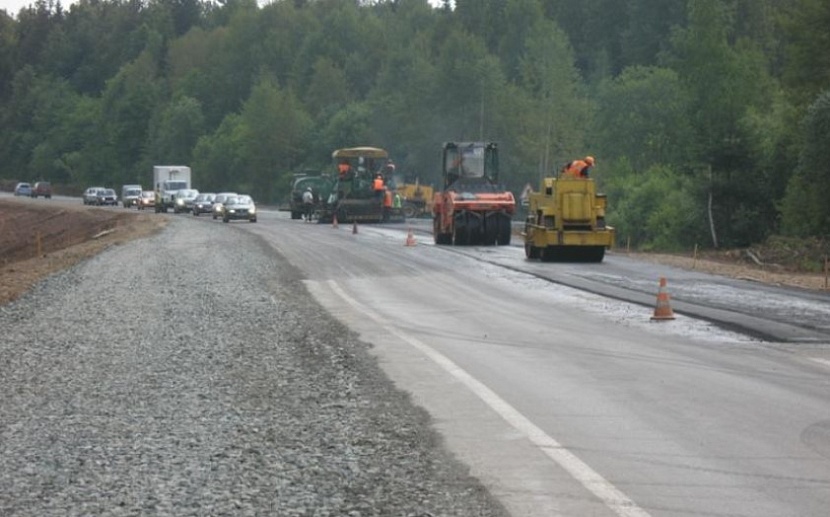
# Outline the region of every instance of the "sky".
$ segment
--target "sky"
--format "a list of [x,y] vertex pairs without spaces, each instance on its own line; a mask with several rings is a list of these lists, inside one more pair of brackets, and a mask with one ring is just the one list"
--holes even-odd
[[[36,0],[0,0],[0,9],[4,9],[9,15],[16,17],[20,9],[27,6],[35,4]],[[76,0],[60,0],[64,9],[67,9],[69,5],[76,3]],[[57,0],[53,1],[57,4]]]
[[[25,6],[29,5],[34,4],[34,0],[0,0],[0,9],[4,9],[8,14],[12,16],[16,16],[20,9]],[[69,4],[66,3],[62,0],[61,4],[65,6]]]

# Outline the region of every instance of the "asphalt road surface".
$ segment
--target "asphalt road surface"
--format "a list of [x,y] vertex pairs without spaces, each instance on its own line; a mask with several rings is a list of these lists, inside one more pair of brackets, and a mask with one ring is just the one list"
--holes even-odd
[[[830,504],[830,365],[828,327],[830,304],[827,295],[771,287],[638,263],[612,254],[603,264],[581,265],[527,262],[520,247],[455,249],[434,246],[429,238],[416,231],[417,246],[405,246],[407,226],[381,226],[321,225],[302,223],[274,213],[261,215],[261,224],[244,228],[259,235],[303,272],[309,289],[320,303],[372,345],[388,375],[431,413],[451,447],[514,515],[678,515],[737,516],[826,515]],[[668,322],[650,322],[659,276],[668,276],[679,318]],[[565,284],[584,287],[604,297],[571,288]]]
[[[826,295],[769,287],[636,262],[611,253],[601,265],[546,264],[526,261],[521,247],[465,248],[435,247],[420,225],[321,225],[289,220],[288,214],[264,210],[256,224],[177,216],[161,236],[117,248],[45,283],[0,314],[6,338],[0,348],[0,383],[7,394],[0,408],[0,508],[13,515],[58,514],[499,515],[502,507],[513,516],[826,516],[830,503],[830,303]],[[136,342],[98,339],[97,319],[116,321],[137,310],[128,327],[133,332],[166,318],[176,331],[163,340],[151,331]],[[677,320],[651,322],[658,277],[667,276]],[[47,316],[63,330],[60,336],[31,337]],[[361,357],[366,344],[392,385]],[[405,246],[408,229],[415,228],[416,246]],[[442,452],[444,446],[463,464],[460,468]],[[132,467],[135,475],[124,482],[124,467]],[[158,254],[147,243],[164,244]]]

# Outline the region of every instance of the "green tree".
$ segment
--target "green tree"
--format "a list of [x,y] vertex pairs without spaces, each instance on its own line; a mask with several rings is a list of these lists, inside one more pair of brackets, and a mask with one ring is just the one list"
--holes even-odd
[[[527,40],[534,38],[533,29],[544,20],[544,14],[539,0],[508,0],[504,12],[503,23],[507,26],[511,27],[511,31],[500,31],[501,37],[498,48],[498,54],[505,68],[505,73],[509,81],[517,81],[521,74],[520,67],[527,48]],[[557,26],[556,31],[561,33]],[[569,51],[569,56],[573,54]]]
[[672,55],[669,61],[687,87],[691,98],[689,117],[694,129],[693,163],[688,170],[711,171],[712,216],[713,220],[712,244],[716,246],[747,244],[760,236],[747,234],[740,229],[758,229],[758,225],[741,219],[754,219],[763,208],[757,205],[762,189],[758,189],[758,179],[754,172],[755,163],[749,152],[750,140],[745,132],[744,120],[752,107],[760,108],[772,101],[774,86],[766,71],[766,62],[763,55],[751,41],[739,38],[733,46],[730,41],[734,23],[734,4],[726,4],[717,0],[696,0],[689,3],[689,27],[675,30],[672,39]]
[[315,116],[324,111],[330,111],[345,105],[351,98],[346,74],[342,67],[325,57],[320,57],[314,65],[312,78],[305,95],[305,103],[309,108],[310,113]]
[[783,229],[786,234],[801,236],[830,236],[830,203],[830,149],[827,144],[830,139],[830,90],[825,90],[810,106],[803,123],[804,140],[805,144],[799,160],[797,172],[791,179],[783,204]]
[[805,106],[814,101],[817,96],[830,85],[830,40],[827,36],[827,28],[830,24],[830,3],[823,0],[795,0],[783,13],[781,18],[787,35],[786,52],[787,59],[784,74],[784,79],[798,105]]
[[597,154],[609,159],[628,158],[634,167],[640,171],[657,164],[684,166],[693,158],[688,155],[689,144],[693,139],[693,131],[688,119],[691,99],[684,87],[677,73],[670,69],[654,67],[630,67],[617,77],[603,82],[598,93],[598,107],[593,126],[592,136],[597,145]]
[[627,14],[628,24],[621,34],[623,60],[625,66],[644,65],[657,65],[659,55],[669,49],[669,37],[673,28],[685,26],[686,22],[686,8],[687,0],[627,0]]
[[200,103],[195,99],[184,96],[175,100],[164,109],[157,123],[150,125],[150,144],[145,154],[154,158],[153,163],[168,163],[187,164],[191,163],[193,150],[198,140],[205,132],[204,118]]
[[688,249],[694,245],[708,240],[705,207],[699,203],[701,185],[697,184],[694,178],[681,175],[665,165],[655,165],[643,170],[635,168],[625,158],[608,164],[615,173],[604,176],[605,191],[610,199],[608,221],[616,228],[619,241],[636,249],[670,251]]
[[269,77],[264,77],[254,86],[250,98],[245,102],[242,112],[242,122],[243,138],[241,143],[247,167],[240,175],[248,181],[245,185],[248,192],[256,191],[268,200],[280,198],[282,193],[274,192],[273,185],[276,180],[302,163],[312,122],[310,117],[293,91],[280,89],[275,80]]
[[535,165],[536,179],[558,170],[560,165],[585,153],[585,130],[590,121],[591,109],[590,103],[580,93],[580,78],[573,61],[573,54],[564,33],[552,22],[542,21],[535,24],[529,33],[520,65],[520,86],[528,96],[524,103],[516,148],[523,163]]
[[145,152],[151,120],[156,109],[164,97],[164,86],[159,79],[155,60],[150,52],[143,52],[139,58],[123,67],[114,78],[110,79],[102,96],[101,127],[105,133],[100,136],[105,140],[100,142],[102,149],[99,160],[95,160],[95,175],[102,178],[113,178],[115,183],[121,183],[142,173],[147,162],[160,163],[161,157]]
[[218,192],[227,190],[240,191],[243,186],[235,173],[242,170],[247,166],[243,158],[242,145],[245,139],[241,116],[237,114],[229,114],[212,134],[200,137],[193,150],[193,164],[192,168],[198,176],[198,183],[202,190]]
[[0,10],[0,107],[9,99],[12,92],[12,79],[14,76],[16,64],[17,42],[17,36],[15,30],[15,24],[14,20]]

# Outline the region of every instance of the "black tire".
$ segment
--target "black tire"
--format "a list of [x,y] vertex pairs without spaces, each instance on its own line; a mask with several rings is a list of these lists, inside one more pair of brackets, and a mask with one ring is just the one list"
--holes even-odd
[[225,217],[223,217],[223,222],[225,223],[229,223],[229,218]]
[[499,225],[498,218],[491,218],[485,221],[485,230],[483,236],[484,241],[483,244],[488,246],[497,244],[498,240],[499,230]]
[[506,216],[501,216],[498,220],[498,233],[497,244],[501,246],[505,246],[510,244],[511,240],[512,232],[512,228],[511,219]]
[[540,248],[533,246],[530,242],[525,242],[525,250],[526,258],[534,260],[540,258],[541,252]]
[[418,214],[417,208],[411,204],[404,204],[402,208],[403,214],[405,218],[415,218]]

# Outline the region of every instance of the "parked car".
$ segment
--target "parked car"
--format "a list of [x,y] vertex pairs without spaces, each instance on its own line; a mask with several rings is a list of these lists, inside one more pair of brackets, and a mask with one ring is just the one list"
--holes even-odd
[[151,190],[149,191],[142,191],[139,198],[137,205],[139,210],[142,210],[146,208],[154,208],[156,199],[155,198],[155,192]]
[[228,223],[230,220],[245,219],[252,223],[257,222],[256,209],[255,204],[251,197],[246,195],[230,196],[225,202],[223,213],[223,222]]
[[122,185],[121,197],[123,208],[129,208],[133,206],[138,206],[138,202],[142,191],[141,185],[135,184],[131,185]]
[[52,198],[52,188],[50,183],[45,181],[39,181],[34,184],[31,194],[31,197],[36,198],[42,196],[48,199]]
[[15,196],[31,196],[32,188],[30,183],[20,182],[15,186],[14,193]]
[[204,213],[211,213],[213,205],[213,200],[216,194],[212,193],[200,193],[195,199],[192,208],[192,215],[197,216]]
[[236,196],[238,193],[230,192],[224,192],[216,195],[213,201],[213,210],[212,217],[215,221],[218,217],[219,218],[223,217],[224,208],[224,204],[227,199],[232,196]]
[[118,202],[118,198],[114,189],[108,188],[103,188],[98,190],[96,198],[96,204],[100,206],[117,206]]
[[191,211],[196,198],[199,194],[199,191],[194,189],[181,189],[183,190],[178,190],[174,196],[174,213],[190,212]]
[[82,197],[84,205],[94,205],[98,204],[98,192],[105,189],[102,187],[90,187],[85,190]]

